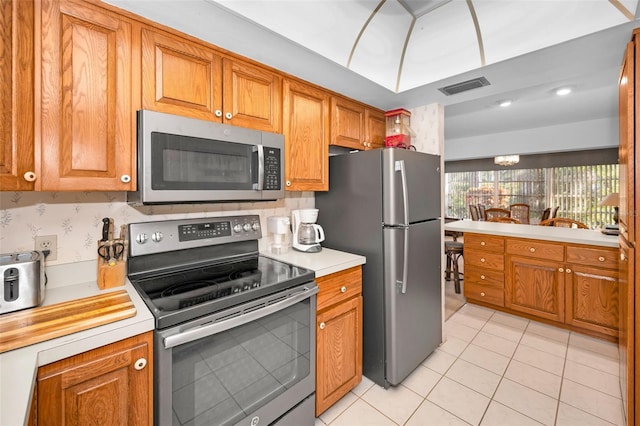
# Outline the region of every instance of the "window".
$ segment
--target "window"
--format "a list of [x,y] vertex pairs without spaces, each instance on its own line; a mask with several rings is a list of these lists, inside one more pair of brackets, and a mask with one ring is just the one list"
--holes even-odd
[[515,169],[468,172],[454,172],[445,174],[445,210],[447,216],[465,218],[470,218],[468,204],[483,204],[487,206],[507,208],[513,203],[529,203],[532,222],[539,218],[546,207],[559,207],[556,216],[576,219],[586,224],[591,228],[600,228],[613,222],[613,207],[600,206],[600,201],[610,193],[619,191],[618,165],[614,164],[527,169]]

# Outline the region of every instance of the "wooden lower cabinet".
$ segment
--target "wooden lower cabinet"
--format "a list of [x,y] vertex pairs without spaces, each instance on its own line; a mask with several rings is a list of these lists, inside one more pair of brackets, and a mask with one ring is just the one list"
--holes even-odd
[[153,333],[149,332],[39,367],[37,379],[37,425],[153,425],[153,366],[152,357]]
[[361,267],[360,266],[316,279],[320,289],[318,296],[318,308],[316,324],[316,417],[340,399],[358,384],[362,378],[362,290]]

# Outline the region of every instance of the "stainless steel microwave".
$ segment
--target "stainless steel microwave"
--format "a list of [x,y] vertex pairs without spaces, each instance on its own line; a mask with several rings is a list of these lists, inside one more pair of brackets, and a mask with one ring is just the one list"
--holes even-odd
[[137,190],[128,194],[127,200],[133,204],[160,204],[274,200],[284,198],[284,135],[145,110],[137,112]]

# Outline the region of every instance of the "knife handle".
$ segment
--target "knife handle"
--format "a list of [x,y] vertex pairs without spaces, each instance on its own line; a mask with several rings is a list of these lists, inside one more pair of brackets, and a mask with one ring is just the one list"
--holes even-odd
[[110,219],[106,217],[102,219],[103,224],[102,229],[102,236],[101,241],[108,241],[109,239],[109,229],[111,225],[111,221]]

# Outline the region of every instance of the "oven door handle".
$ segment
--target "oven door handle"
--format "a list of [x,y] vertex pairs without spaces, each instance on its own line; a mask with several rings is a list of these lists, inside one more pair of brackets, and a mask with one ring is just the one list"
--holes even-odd
[[312,288],[305,287],[303,290],[285,299],[266,306],[265,307],[214,323],[209,323],[182,331],[178,334],[168,336],[163,339],[165,349],[167,349],[187,343],[219,333],[242,325],[261,318],[284,309],[310,297],[316,294],[319,290],[317,286]]

